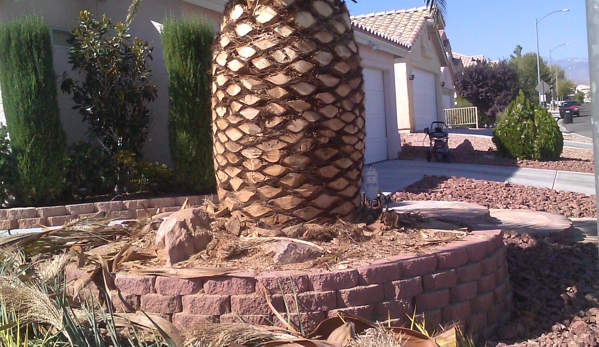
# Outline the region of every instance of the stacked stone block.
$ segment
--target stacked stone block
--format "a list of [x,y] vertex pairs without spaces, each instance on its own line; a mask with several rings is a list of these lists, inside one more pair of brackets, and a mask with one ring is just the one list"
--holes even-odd
[[185,196],[183,197],[176,197],[158,198],[102,202],[73,204],[64,206],[15,208],[9,209],[0,209],[0,230],[7,230],[33,228],[41,226],[61,226],[68,222],[79,218],[102,217],[121,219],[136,219],[145,217],[149,214],[154,215],[157,211],[164,212],[178,211],[187,198],[189,205],[200,205],[206,199],[214,199],[214,196]]
[[[216,322],[238,322],[240,317],[250,324],[279,324],[267,304],[264,293],[268,293],[274,307],[280,312],[285,313],[285,301],[290,309],[292,322],[298,322],[296,303],[299,309],[304,328],[309,331],[325,318],[334,317],[339,313],[352,313],[370,320],[385,321],[390,318],[392,324],[399,325],[408,322],[408,316],[424,316],[428,326],[436,328],[454,322],[462,322],[483,338],[492,334],[500,322],[508,320],[512,307],[511,289],[507,272],[506,253],[500,230],[475,232],[463,240],[446,245],[433,254],[422,255],[404,254],[351,269],[323,272],[299,272],[285,271],[265,273],[255,276],[251,273],[240,273],[230,276],[211,278],[183,279],[155,276],[140,277],[121,272],[116,273],[115,282],[119,296],[112,295],[117,309],[131,312],[139,309],[161,315],[179,326],[188,328],[204,320]],[[72,280],[80,276],[80,270],[71,269],[68,274]],[[294,289],[297,294],[297,303],[293,294]]]

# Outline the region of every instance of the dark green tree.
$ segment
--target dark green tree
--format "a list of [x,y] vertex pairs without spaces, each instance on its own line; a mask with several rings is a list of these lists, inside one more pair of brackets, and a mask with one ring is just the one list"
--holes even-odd
[[163,31],[161,37],[165,64],[169,79],[169,134],[171,155],[174,166],[175,178],[181,187],[195,192],[204,192],[213,191],[215,184],[214,167],[212,153],[212,137],[211,92],[210,88],[211,76],[210,72],[212,55],[211,51],[214,35],[212,24],[204,20],[196,19],[186,19],[182,20],[169,18],[164,22]]
[[497,113],[503,110],[514,98],[518,90],[518,77],[514,69],[504,61],[496,63],[483,62],[466,68],[456,78],[454,82],[457,93],[463,98],[475,106],[487,116],[489,123],[494,123]]
[[66,143],[66,137],[61,124],[57,96],[50,32],[48,25],[40,17],[27,17],[0,24],[0,83],[2,87],[2,98],[10,140],[12,162],[11,173],[15,203],[21,205],[40,205],[49,203],[57,198],[62,189],[63,168]]
[[575,87],[576,87],[575,83],[570,80],[566,79],[560,79],[558,82],[558,91],[557,89],[559,100],[569,100],[575,93]]

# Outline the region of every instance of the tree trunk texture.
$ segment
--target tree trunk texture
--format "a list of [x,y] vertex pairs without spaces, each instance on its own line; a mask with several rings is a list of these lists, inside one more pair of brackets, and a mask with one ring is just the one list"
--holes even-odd
[[359,202],[365,135],[363,72],[346,4],[339,0],[230,0],[225,9],[221,31],[215,41],[213,63],[213,113],[214,159],[218,195],[221,203],[242,220],[260,221],[271,224],[283,224],[296,221],[323,220],[350,216]]

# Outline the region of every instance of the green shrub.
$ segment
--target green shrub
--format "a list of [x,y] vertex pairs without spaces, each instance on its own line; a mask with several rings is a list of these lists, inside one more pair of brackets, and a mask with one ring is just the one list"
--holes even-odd
[[12,173],[15,201],[15,205],[44,205],[56,199],[62,191],[63,168],[66,139],[60,120],[51,43],[50,30],[47,24],[38,16],[14,20],[0,24],[0,83],[2,87],[2,97],[8,131],[10,135],[11,155],[13,160]]
[[65,176],[65,184],[67,189],[70,194],[75,195],[79,194],[78,188],[87,188],[87,195],[97,195],[109,193],[115,185],[115,176],[114,163],[109,155],[103,150],[89,143],[80,141],[69,146],[68,150],[67,169]]
[[131,182],[132,186],[137,186],[138,190],[152,190],[157,192],[160,191],[170,191],[173,187],[173,173],[167,165],[158,163],[154,163],[147,161],[137,161],[137,173],[135,181]]
[[506,114],[497,127],[493,132],[493,141],[496,145],[500,153],[507,156],[528,159],[545,161],[548,160],[559,160],[561,154],[563,149],[563,137],[556,122],[548,111],[544,108],[527,100],[521,90],[519,95],[514,101],[509,104]]
[[171,154],[174,166],[175,180],[182,188],[196,192],[204,192],[213,191],[215,187],[214,167],[212,153],[210,70],[211,66],[211,47],[214,35],[212,25],[206,21],[197,19],[191,19],[181,20],[170,18],[165,21],[161,38],[165,63],[169,79],[169,99],[170,103],[169,126],[169,134]]

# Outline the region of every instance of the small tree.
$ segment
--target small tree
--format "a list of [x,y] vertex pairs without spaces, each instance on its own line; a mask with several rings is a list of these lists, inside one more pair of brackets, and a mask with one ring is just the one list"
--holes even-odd
[[215,186],[214,166],[212,154],[211,107],[210,73],[212,53],[211,48],[214,36],[212,25],[208,22],[197,19],[180,20],[169,17],[164,23],[163,31],[161,36],[165,63],[169,79],[169,100],[170,104],[169,123],[169,134],[171,155],[174,166],[175,177],[179,185],[187,189],[197,192],[205,192],[213,190]]
[[[61,124],[57,96],[50,32],[48,25],[39,16],[10,21],[0,25],[0,84],[2,84],[2,98],[10,139],[11,177],[16,205],[39,205],[51,202],[61,193],[66,138]],[[0,150],[7,161],[8,147],[4,134],[0,133]],[[2,159],[3,172],[7,167],[7,162]]]
[[455,85],[457,93],[463,98],[481,110],[488,118],[488,122],[493,123],[497,113],[503,110],[515,96],[518,91],[518,77],[515,70],[504,61],[497,63],[484,62],[466,68],[455,80]]
[[[523,55],[522,52],[522,48],[519,44],[514,51],[514,54],[510,56],[509,65],[517,72],[518,78],[518,88],[524,92],[526,98],[532,102],[538,103],[539,99],[538,97],[539,93],[535,88],[538,84],[537,56],[536,53],[529,52]],[[552,79],[549,67],[542,58],[539,59],[540,67],[541,80],[549,83]]]
[[[147,65],[147,60],[152,58],[150,45],[137,38],[129,41],[128,27],[121,22],[114,24],[104,15],[100,21],[93,18],[89,12],[81,10],[79,23],[72,32],[73,37],[70,41],[69,60],[73,70],[81,74],[83,81],[76,81],[64,74],[61,87],[62,91],[73,95],[73,100],[84,120],[90,123],[90,136],[100,141],[107,152],[113,157],[120,151],[129,152],[139,157],[147,137],[150,120],[147,103],[156,99],[157,89],[150,81],[151,71]],[[123,183],[125,179],[123,169],[117,165],[119,183]]]
[[585,93],[579,90],[580,91],[577,91],[574,97],[575,101],[576,101],[581,104],[584,103],[585,95]]

